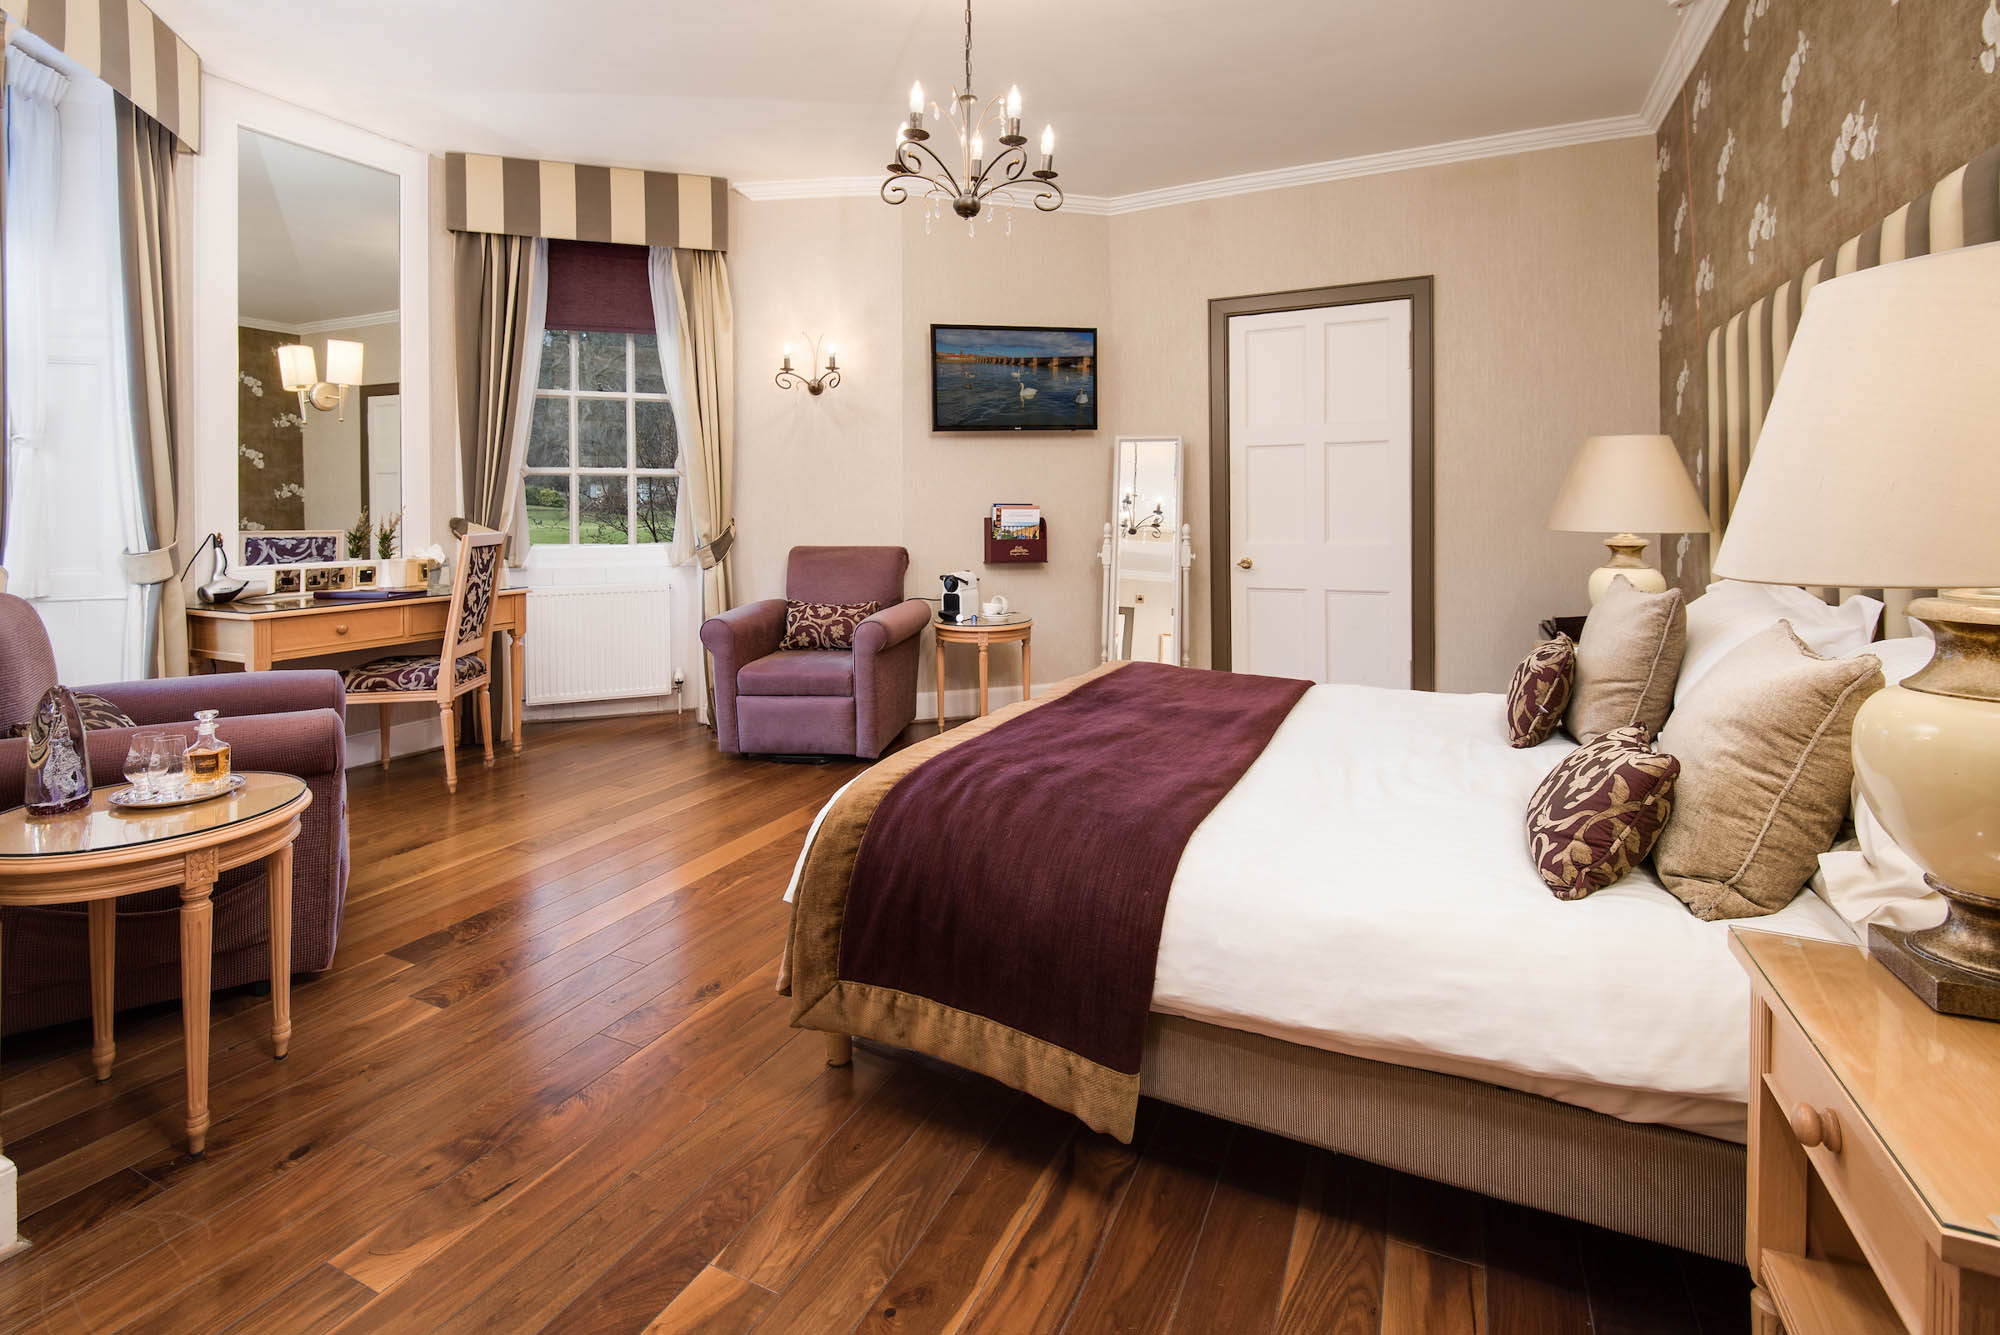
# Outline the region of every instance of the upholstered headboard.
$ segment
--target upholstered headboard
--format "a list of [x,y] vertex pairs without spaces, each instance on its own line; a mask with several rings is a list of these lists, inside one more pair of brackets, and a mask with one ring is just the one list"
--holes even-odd
[[[1710,517],[1717,535],[1724,533],[1805,305],[1818,283],[1855,271],[1911,257],[2000,240],[2000,147],[1995,147],[1944,178],[1929,191],[1811,265],[1803,273],[1710,332],[1706,349],[1708,396],[1706,455]],[[1903,610],[1913,595],[1908,591],[1887,592],[1884,631],[1892,636],[1908,633]]]

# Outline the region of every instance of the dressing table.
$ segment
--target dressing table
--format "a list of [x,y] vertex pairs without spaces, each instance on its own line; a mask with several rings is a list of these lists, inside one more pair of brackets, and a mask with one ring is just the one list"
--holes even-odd
[[[198,674],[230,663],[246,671],[268,670],[282,663],[361,651],[376,651],[438,643],[443,637],[450,596],[442,593],[375,603],[328,602],[302,608],[262,608],[237,604],[187,609],[190,671]],[[491,626],[508,637],[507,726],[515,753],[523,749],[521,724],[525,690],[525,637],[527,629],[527,587],[513,587],[497,591]]]

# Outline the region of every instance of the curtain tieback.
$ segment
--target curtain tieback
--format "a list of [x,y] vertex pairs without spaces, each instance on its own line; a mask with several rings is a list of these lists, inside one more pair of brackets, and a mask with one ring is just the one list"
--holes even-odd
[[122,556],[123,572],[128,583],[141,586],[163,584],[176,579],[177,573],[173,561],[173,547],[140,552],[125,552]]
[[697,546],[695,554],[702,569],[714,569],[726,557],[733,546],[736,535],[735,522],[732,518],[719,534],[708,542]]

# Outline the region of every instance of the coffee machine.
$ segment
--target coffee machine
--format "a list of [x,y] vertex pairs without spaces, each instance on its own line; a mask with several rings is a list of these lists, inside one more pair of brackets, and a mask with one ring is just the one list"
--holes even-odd
[[970,623],[976,621],[980,608],[980,602],[977,577],[970,571],[961,570],[940,576],[942,594],[939,618],[948,623]]

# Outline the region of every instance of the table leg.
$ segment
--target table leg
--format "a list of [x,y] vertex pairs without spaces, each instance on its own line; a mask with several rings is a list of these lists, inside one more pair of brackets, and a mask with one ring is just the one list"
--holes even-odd
[[511,743],[513,752],[518,755],[523,749],[523,715],[525,692],[525,634],[523,630],[515,630],[510,633],[510,705],[512,737]]
[[291,1033],[290,984],[292,905],[293,845],[288,843],[266,857],[268,904],[273,1045],[276,1058],[281,1060],[287,1056]]
[[989,713],[989,652],[987,643],[983,638],[979,643],[978,678],[979,682],[978,695],[978,715],[983,718]]
[[945,728],[945,644],[940,638],[936,643],[935,649],[937,718],[940,732]]
[[1024,634],[1021,642],[1022,698],[1025,702],[1031,696],[1031,634]]
[[187,1127],[190,1155],[199,1156],[204,1152],[209,1121],[208,1086],[213,917],[212,892],[218,873],[218,853],[212,848],[187,855],[179,916],[183,1021],[187,1088]]
[[91,1003],[93,1027],[92,1061],[97,1082],[108,1081],[115,1057],[113,1018],[115,1005],[116,899],[107,898],[89,901],[88,922]]

